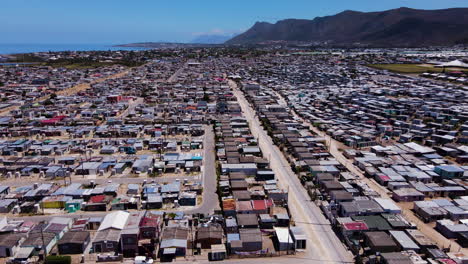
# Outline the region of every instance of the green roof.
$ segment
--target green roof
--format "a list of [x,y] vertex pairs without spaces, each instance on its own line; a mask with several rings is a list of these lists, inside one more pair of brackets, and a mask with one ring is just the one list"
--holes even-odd
[[391,230],[392,228],[389,224],[382,216],[378,215],[373,215],[369,216],[352,216],[351,218],[355,221],[362,221],[366,223],[370,230]]
[[393,228],[404,227],[408,227],[408,224],[403,221],[397,215],[393,214],[382,214],[382,216]]

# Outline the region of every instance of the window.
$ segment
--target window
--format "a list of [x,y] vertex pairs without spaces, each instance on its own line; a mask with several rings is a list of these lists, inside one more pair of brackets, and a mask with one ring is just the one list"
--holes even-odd
[[134,244],[136,243],[136,239],[129,237],[128,237],[124,239],[124,244]]
[[106,243],[106,247],[109,249],[113,248],[114,246],[115,245],[111,242],[107,242],[109,243]]

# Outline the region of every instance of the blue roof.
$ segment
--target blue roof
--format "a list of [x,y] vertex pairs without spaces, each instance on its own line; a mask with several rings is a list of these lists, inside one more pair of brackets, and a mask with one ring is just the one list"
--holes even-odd
[[227,236],[227,241],[230,242],[240,240],[240,234],[236,233],[228,233]]
[[449,172],[464,172],[464,170],[459,167],[451,165],[440,165],[442,166],[437,166],[436,168]]
[[111,184],[109,184],[104,188],[104,192],[117,192],[118,189],[120,185],[121,184],[115,183]]
[[154,193],[158,193],[159,187],[154,185],[148,185],[150,186],[145,186],[143,189],[143,193],[146,194]]
[[173,183],[171,183],[162,185],[161,189],[161,193],[174,192],[179,192],[180,190],[180,184],[177,182]]
[[175,215],[174,220],[182,220],[184,216],[184,212],[178,211],[179,212],[175,212]]
[[422,156],[426,157],[424,158],[431,159],[439,159],[443,157],[437,154],[427,154]]
[[201,156],[192,156],[192,160],[201,160],[204,158]]
[[7,186],[0,186],[0,193],[4,192],[4,191],[9,189],[11,187]]
[[137,184],[128,184],[128,189],[139,189],[139,185]]

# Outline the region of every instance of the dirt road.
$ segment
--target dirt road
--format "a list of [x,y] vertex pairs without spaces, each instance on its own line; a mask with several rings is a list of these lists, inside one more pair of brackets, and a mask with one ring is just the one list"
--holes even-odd
[[[67,89],[61,90],[56,93],[58,95],[65,95],[67,96],[75,94],[90,88],[92,84],[100,83],[110,79],[113,79],[122,77],[128,74],[129,70],[127,70],[108,76],[91,81],[92,82],[80,83]],[[22,106],[18,105],[14,105],[0,110],[0,116],[2,116],[6,115],[11,111],[17,110]],[[50,96],[51,95],[47,95],[34,100],[34,103],[43,102],[41,101],[47,100]]]

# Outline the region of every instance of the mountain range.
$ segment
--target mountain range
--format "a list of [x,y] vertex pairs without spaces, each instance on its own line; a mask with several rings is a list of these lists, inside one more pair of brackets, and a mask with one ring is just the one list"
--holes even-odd
[[371,12],[345,11],[332,16],[318,17],[311,20],[303,19],[292,19],[280,20],[274,24],[266,22],[258,22],[245,32],[236,36],[225,42],[225,44],[258,44],[272,42],[313,42],[338,46],[345,45],[380,46],[393,47],[442,46],[460,44],[468,44],[468,8],[456,8],[436,10],[420,10],[401,7],[401,8],[379,12]]

